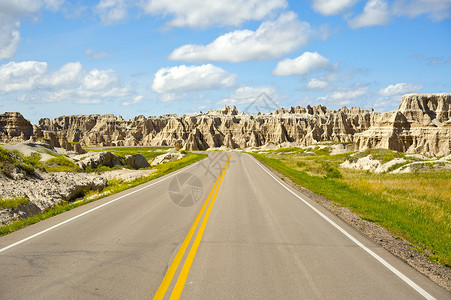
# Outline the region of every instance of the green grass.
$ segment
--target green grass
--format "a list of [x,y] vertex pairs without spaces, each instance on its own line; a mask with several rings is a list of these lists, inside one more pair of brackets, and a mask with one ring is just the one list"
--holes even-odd
[[[128,182],[122,182],[117,180],[113,181],[105,188],[99,192],[88,192],[83,198],[77,199],[74,201],[64,202],[52,208],[49,208],[44,212],[40,214],[32,215],[24,219],[19,219],[7,225],[0,227],[0,236],[2,236],[24,227],[67,211],[102,198],[125,190],[155,179],[187,166],[208,156],[204,154],[190,153],[186,156],[179,160],[166,163],[157,166],[156,171],[148,176],[139,178]],[[102,193],[106,193],[103,196]]]
[[[346,155],[333,156],[326,154],[321,157],[311,157],[295,155],[289,155],[285,157],[257,154],[253,154],[257,159],[273,168],[296,183],[316,193],[329,199],[338,205],[348,207],[353,211],[361,215],[363,219],[378,223],[396,235],[404,238],[428,255],[431,260],[441,263],[449,267],[451,266],[451,171],[438,171],[408,174],[376,174],[354,170],[338,169],[337,165],[346,159]],[[382,160],[386,153],[380,153]],[[394,153],[394,157],[403,155]]]
[[304,153],[305,151],[304,149],[296,147],[288,147],[286,148],[280,148],[276,150],[273,151],[276,153],[285,153],[289,152]]
[[11,176],[14,168],[18,168],[21,173],[29,175],[33,175],[35,173],[35,169],[41,169],[40,154],[35,153],[29,156],[23,156],[20,152],[16,151],[8,151],[4,149],[4,148],[0,146],[0,170],[3,174],[7,176]]
[[24,197],[18,197],[16,198],[8,198],[0,199],[0,209],[13,209],[18,207],[19,205],[24,204],[29,202],[29,199]]
[[353,157],[355,161],[359,159],[367,156],[370,155],[373,159],[381,161],[382,164],[386,163],[396,158],[403,158],[405,157],[404,153],[393,151],[395,150],[381,149],[367,149],[367,150],[360,152],[356,153]]
[[63,156],[57,156],[45,161],[44,166],[45,170],[48,172],[79,172],[80,170],[79,166],[67,158]]
[[128,166],[121,165],[117,165],[112,167],[104,166],[99,166],[96,168],[92,168],[89,166],[87,166],[85,171],[88,173],[94,173],[94,172],[98,174],[108,171],[119,170]]

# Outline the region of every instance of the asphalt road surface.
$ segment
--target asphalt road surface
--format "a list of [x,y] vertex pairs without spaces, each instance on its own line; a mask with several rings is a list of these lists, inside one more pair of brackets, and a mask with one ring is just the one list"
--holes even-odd
[[313,299],[451,299],[451,293],[443,289],[359,233],[319,205],[288,187],[247,154],[212,152],[208,158],[177,172],[127,191],[108,197],[41,222],[0,238],[0,299],[162,299]]

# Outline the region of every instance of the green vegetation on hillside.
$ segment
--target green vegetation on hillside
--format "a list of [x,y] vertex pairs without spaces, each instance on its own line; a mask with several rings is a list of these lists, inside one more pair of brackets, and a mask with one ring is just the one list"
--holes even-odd
[[25,175],[32,175],[35,173],[35,169],[40,169],[41,167],[40,159],[41,157],[39,154],[35,153],[29,156],[23,156],[20,152],[16,151],[8,151],[0,146],[0,171],[6,176],[10,177],[12,173],[16,171],[24,174]]
[[29,201],[29,199],[24,197],[18,197],[16,198],[8,198],[0,199],[0,209],[13,209],[18,207],[19,205],[28,203]]
[[46,171],[49,172],[77,172],[81,170],[78,165],[77,166],[74,162],[67,158],[63,156],[58,156],[52,158],[48,160],[43,164]]
[[[441,263],[447,266],[451,266],[451,171],[447,170],[428,172],[421,172],[406,174],[392,174],[388,173],[376,174],[369,172],[340,168],[339,164],[350,158],[350,153],[334,155],[329,155],[327,150],[321,149],[305,150],[291,147],[288,151],[281,149],[262,154],[252,154],[258,159],[292,180],[296,183],[316,193],[329,199],[338,205],[348,207],[353,211],[360,214],[362,218],[379,224],[395,234],[404,238],[414,245],[416,249],[423,252],[433,260]],[[357,157],[364,157],[370,154],[385,162],[404,155],[388,150],[369,150],[368,153],[358,153]]]

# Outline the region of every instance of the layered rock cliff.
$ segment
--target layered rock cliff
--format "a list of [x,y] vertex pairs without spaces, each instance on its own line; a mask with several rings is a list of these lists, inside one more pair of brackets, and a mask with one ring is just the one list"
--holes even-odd
[[11,142],[18,142],[22,141],[27,140],[33,135],[33,127],[31,123],[23,117],[20,113],[16,112],[7,112],[0,115],[0,141]]
[[356,135],[356,146],[357,150],[362,150],[368,148],[386,148],[402,152],[415,153],[422,153],[428,155],[447,155],[451,153],[451,94],[446,94],[412,94],[404,95],[398,109],[392,112],[380,114],[374,118],[374,122],[369,129]]
[[189,150],[201,150],[224,146],[231,148],[257,147],[270,143],[298,146],[307,146],[322,141],[351,142],[356,141],[357,149],[374,148],[387,148],[405,152],[417,152],[438,155],[446,155],[451,153],[451,94],[441,94],[425,95],[404,95],[399,110],[387,113],[379,113],[354,107],[350,109],[344,107],[338,110],[329,110],[323,106],[292,107],[288,109],[279,109],[269,114],[260,114],[248,115],[238,112],[236,108],[225,107],[221,110],[184,116],[168,115],[153,117],[139,116],[127,121],[113,115],[88,115],[64,116],[53,119],[41,119],[37,125],[32,126],[19,113],[6,113],[0,116],[0,141],[13,142],[30,138],[47,140],[54,146],[68,149],[83,146],[179,146]]
[[216,147],[225,146],[232,148],[243,148],[263,145],[270,142],[298,145],[310,145],[319,141],[330,140],[341,142],[352,142],[355,134],[369,128],[374,117],[374,112],[356,107],[349,109],[345,107],[339,110],[328,110],[323,106],[310,107],[304,108],[298,107],[287,110],[282,109],[270,114],[249,115],[243,114],[238,114],[236,108],[230,108],[226,106],[222,111],[210,111],[204,114],[188,115],[181,116],[169,115],[157,117],[149,117],[139,116],[127,121],[112,115],[96,115],[64,116],[51,120],[42,118],[34,129],[34,137],[48,139],[56,146],[69,143],[78,142],[84,146],[136,146],[140,145],[161,146],[174,146],[179,145],[185,149],[192,150],[203,150]]

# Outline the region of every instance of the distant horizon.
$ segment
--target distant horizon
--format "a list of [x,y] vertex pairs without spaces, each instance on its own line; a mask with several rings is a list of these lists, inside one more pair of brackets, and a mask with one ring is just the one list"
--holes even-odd
[[104,114],[122,115],[126,120],[138,115],[190,114],[235,105],[239,111],[245,111],[254,100],[263,94],[278,107],[300,107],[323,105],[334,111],[344,106],[387,112],[397,108],[404,93],[441,93],[451,91],[451,56],[449,52],[451,45],[451,1],[437,0],[432,4],[422,0],[349,0],[339,1],[321,0],[303,1],[281,0],[241,1],[204,2],[201,6],[195,0],[171,1],[166,0],[96,1],[79,0],[76,4],[66,0],[31,0],[19,1],[5,0],[0,6],[0,112],[16,111],[35,124],[42,117],[52,119],[61,115]]

